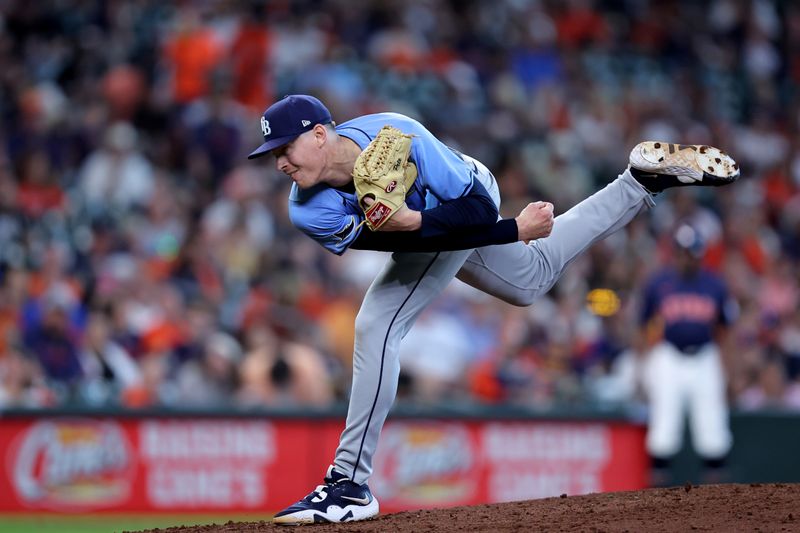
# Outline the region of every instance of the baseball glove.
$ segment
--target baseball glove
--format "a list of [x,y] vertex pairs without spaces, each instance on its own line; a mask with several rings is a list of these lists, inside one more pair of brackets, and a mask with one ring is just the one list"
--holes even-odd
[[[359,203],[365,214],[365,222],[372,231],[376,231],[402,207],[406,197],[417,177],[417,169],[413,162],[409,161],[411,147],[412,135],[406,134],[394,127],[385,125],[356,160],[353,172],[354,183]],[[373,203],[369,206],[364,202],[367,197],[372,198]]]

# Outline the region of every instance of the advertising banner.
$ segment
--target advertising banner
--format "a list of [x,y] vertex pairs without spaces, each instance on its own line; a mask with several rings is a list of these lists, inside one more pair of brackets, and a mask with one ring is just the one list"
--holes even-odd
[[558,422],[528,421],[523,422],[397,421],[387,425],[382,434],[370,487],[379,495],[382,506],[400,509],[426,508],[498,502],[612,491],[640,489],[646,487],[647,457],[644,448],[644,431],[642,427],[622,423]]
[[[55,418],[5,419],[0,426],[0,452],[4,466],[0,480],[0,512],[257,512],[275,511],[299,499],[319,484],[335,451],[344,422],[339,420],[211,418]],[[383,430],[370,484],[384,512],[423,508],[441,507],[644,488],[647,468],[643,427],[624,423],[525,421],[495,422],[448,420],[390,420]]]

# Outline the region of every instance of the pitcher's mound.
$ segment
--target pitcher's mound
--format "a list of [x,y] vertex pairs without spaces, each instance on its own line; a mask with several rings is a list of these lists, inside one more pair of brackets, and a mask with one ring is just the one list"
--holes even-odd
[[223,525],[185,526],[158,531],[173,533],[249,532],[320,533],[333,531],[422,533],[474,532],[632,532],[682,533],[694,531],[733,532],[800,532],[800,484],[738,484],[687,486],[638,491],[571,496],[498,504],[430,510],[411,511],[380,516],[373,520],[344,524],[318,524],[294,528],[263,522],[229,522]]

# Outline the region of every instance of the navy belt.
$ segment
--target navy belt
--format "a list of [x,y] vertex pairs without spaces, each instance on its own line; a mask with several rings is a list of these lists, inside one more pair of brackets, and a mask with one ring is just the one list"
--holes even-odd
[[681,346],[674,343],[671,343],[677,350],[686,355],[694,356],[706,347],[710,343],[704,342],[704,343]]

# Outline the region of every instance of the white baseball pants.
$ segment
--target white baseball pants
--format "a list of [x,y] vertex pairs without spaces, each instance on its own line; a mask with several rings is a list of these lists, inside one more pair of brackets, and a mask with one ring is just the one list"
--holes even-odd
[[645,365],[644,381],[649,399],[649,418],[646,444],[648,452],[654,457],[669,458],[678,453],[683,443],[684,417],[688,414],[689,426],[695,451],[703,459],[718,459],[724,457],[731,448],[732,440],[729,424],[726,396],[726,382],[718,347],[711,342],[694,355],[683,355],[673,344],[662,342],[655,346],[648,355]]

